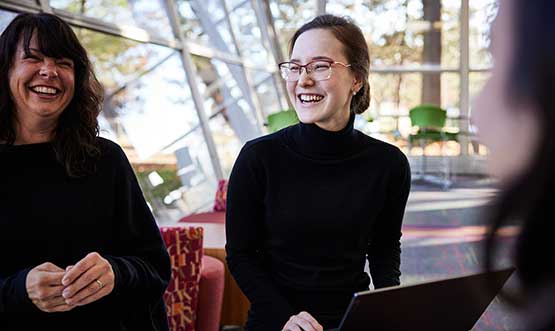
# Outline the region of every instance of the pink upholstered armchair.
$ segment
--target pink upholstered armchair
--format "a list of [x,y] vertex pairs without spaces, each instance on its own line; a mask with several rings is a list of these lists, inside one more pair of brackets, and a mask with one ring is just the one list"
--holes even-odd
[[209,256],[203,256],[203,227],[162,227],[160,230],[170,256],[172,269],[171,279],[164,296],[171,331],[219,331],[224,287],[224,266],[222,262]]
[[225,217],[227,194],[227,189],[228,181],[224,179],[220,179],[218,183],[218,187],[215,196],[215,198],[212,212],[204,212],[191,214],[184,217],[179,220],[179,222],[184,223],[225,223]]

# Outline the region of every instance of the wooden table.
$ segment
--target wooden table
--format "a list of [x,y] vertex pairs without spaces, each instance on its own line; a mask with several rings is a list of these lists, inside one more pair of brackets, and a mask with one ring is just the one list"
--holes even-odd
[[225,231],[225,224],[217,223],[183,223],[181,222],[176,225],[186,227],[191,226],[204,228],[204,238],[203,242],[204,250],[204,254],[218,259],[224,263],[225,269],[225,273],[224,294],[221,321],[221,325],[236,325],[245,326],[247,315],[250,304],[248,300],[239,288],[232,276],[228,268],[225,260],[226,256],[225,247],[226,240]]

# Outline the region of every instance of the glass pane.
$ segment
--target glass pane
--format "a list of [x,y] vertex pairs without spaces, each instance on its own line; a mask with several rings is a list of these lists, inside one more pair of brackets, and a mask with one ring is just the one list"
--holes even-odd
[[269,63],[275,63],[272,54],[265,48],[266,44],[265,40],[263,40],[256,16],[250,1],[244,3],[242,6],[234,8],[232,12],[230,12],[230,20],[235,33],[242,57],[257,65],[265,65]]
[[240,141],[234,131],[229,124],[228,120],[226,117],[225,113],[221,113],[209,121],[210,129],[213,135],[213,136],[224,175],[225,178],[228,178],[236,158],[243,144]]
[[4,30],[10,22],[14,19],[17,14],[12,12],[1,10],[0,11],[0,33],[4,31]]
[[261,134],[254,111],[254,100],[250,102],[251,94],[241,66],[228,64],[218,60],[199,57],[194,57],[198,75],[202,80],[202,93],[204,94],[205,106],[208,116],[213,116],[223,112],[231,127],[242,142],[245,142],[258,136]]
[[[207,46],[213,47],[221,51],[229,53],[237,54],[235,46],[228,22],[226,18],[222,0],[192,0],[182,4],[182,16],[188,15],[189,19],[193,15],[195,18],[190,25],[189,32],[186,32],[187,37],[196,42],[200,42]],[[198,31],[190,29],[193,28]]]
[[287,58],[289,53],[288,48],[290,39],[296,30],[315,16],[316,10],[316,1],[294,1],[270,0],[270,8],[274,19],[274,23],[281,48],[285,58]]
[[116,118],[109,118],[111,119],[106,118],[105,113],[101,112],[98,117],[99,129],[99,135],[102,137],[109,139],[113,141],[118,141],[118,136],[116,132],[118,123]]
[[472,68],[488,68],[492,66],[492,59],[488,48],[490,44],[490,25],[497,13],[497,0],[470,0],[469,4],[470,6],[470,34],[469,38],[470,66]]
[[223,50],[227,52],[235,54],[239,54],[235,42],[234,42],[228,22],[226,19],[222,19],[216,23],[216,30],[218,34],[218,38],[222,40],[225,46],[226,47],[221,50]]
[[251,1],[249,0],[225,0],[227,6],[230,11],[245,4],[246,3]]
[[442,108],[447,109],[447,117],[458,117],[460,114],[460,75],[457,73],[441,73],[441,104]]
[[200,127],[189,133],[177,143],[175,145],[175,153],[177,161],[177,175],[179,176],[182,187],[180,189],[181,196],[175,201],[180,205],[180,209],[186,213],[202,210],[211,210],[213,206],[215,193],[217,186],[216,177],[214,173],[204,136]]
[[201,8],[205,10],[210,15],[210,19],[214,22],[217,22],[225,19],[225,11],[223,7],[223,0],[189,0],[194,7],[193,8],[197,5]]
[[103,84],[108,94],[132,81],[142,73],[156,67],[161,62],[169,56],[175,53],[173,50],[165,47],[151,44],[146,44],[135,42],[130,40],[88,30],[76,28],[75,31],[79,39],[87,50],[92,61],[95,67],[96,74]]
[[469,76],[469,85],[470,95],[471,99],[475,97],[482,89],[489,78],[491,74],[490,72],[471,72]]
[[[409,110],[414,107],[422,103],[423,85],[423,74],[413,73],[409,74],[373,74],[370,76],[371,92],[371,102],[370,109],[361,116],[372,121],[364,128],[368,132],[374,134],[380,133],[388,140],[393,140],[400,137],[406,137],[409,133],[411,129],[410,119],[408,118]],[[446,125],[455,127],[458,125],[459,107],[460,102],[459,99],[459,74],[453,73],[444,73],[440,75],[441,87],[440,88],[441,103],[441,107],[447,110],[447,116],[453,119],[448,121]]]
[[264,118],[266,118],[269,114],[286,109],[288,104],[284,101],[279,99],[278,90],[276,83],[275,76],[266,72],[250,70],[248,72],[255,88]]
[[137,26],[144,29],[157,36],[163,36],[168,39],[173,39],[172,31],[163,3],[159,0],[131,0],[133,1],[121,0],[116,1],[108,0],[90,0],[86,1],[76,0],[50,0],[50,5],[54,8],[65,10],[75,14],[79,14],[91,17],[111,23],[121,25]]
[[217,183],[213,171],[204,138],[201,129],[197,128],[181,139],[175,146],[175,152],[159,153],[145,161],[134,161],[132,150],[126,149],[128,156],[133,164],[146,199],[153,210],[159,224],[174,223],[183,215],[198,211],[206,211],[212,209]]
[[199,123],[198,118],[182,68],[180,57],[177,52],[154,70],[140,77],[107,100],[113,111],[118,117],[130,141],[141,158],[146,158],[170,146],[189,131],[195,128]]
[[371,98],[371,104],[370,109],[373,115],[408,115],[408,110],[416,105],[420,104],[422,87],[422,74],[373,74],[370,76]]
[[181,28],[184,33],[186,38],[191,41],[210,47],[213,45],[210,42],[208,34],[206,34],[202,25],[200,19],[197,15],[194,9],[192,1],[188,0],[180,0],[176,1],[178,13],[180,17]]
[[[344,16],[350,16],[362,29],[369,43],[372,65],[376,67],[383,66],[390,66],[417,65],[421,64],[439,66],[446,68],[455,68],[459,65],[460,55],[459,45],[460,35],[459,31],[460,1],[447,0],[427,1],[429,7],[425,10],[422,0],[390,0],[363,2],[355,2],[348,0],[329,1],[325,10],[329,13]],[[276,22],[276,28],[279,32],[281,45],[285,50],[294,31],[314,16],[316,1],[310,1],[311,7],[295,2],[286,4],[278,1],[272,1],[271,6]],[[424,17],[425,12],[429,14]]]

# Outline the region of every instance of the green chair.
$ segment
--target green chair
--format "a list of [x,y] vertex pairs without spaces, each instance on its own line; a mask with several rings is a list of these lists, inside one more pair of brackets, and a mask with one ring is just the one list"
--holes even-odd
[[286,110],[270,114],[267,119],[267,124],[269,132],[275,132],[281,129],[298,123],[299,121],[295,111],[293,110]]
[[450,169],[449,160],[444,154],[442,159],[444,174],[443,178],[438,178],[426,175],[427,158],[425,151],[426,145],[433,142],[440,142],[443,150],[443,143],[447,141],[458,141],[458,132],[450,132],[445,129],[446,115],[446,111],[438,106],[427,104],[423,104],[410,109],[409,115],[414,132],[409,135],[409,154],[414,143],[417,141],[422,148],[422,160],[420,170],[420,174],[414,177],[415,180],[421,180],[441,184],[444,188],[448,188],[451,184],[450,177]]

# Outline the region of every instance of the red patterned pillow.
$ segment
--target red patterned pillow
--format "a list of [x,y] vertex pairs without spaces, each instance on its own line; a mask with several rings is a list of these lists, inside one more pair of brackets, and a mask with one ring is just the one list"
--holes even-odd
[[222,212],[226,210],[227,190],[228,181],[224,179],[220,179],[218,183],[218,188],[216,192],[215,201],[213,211],[218,212]]
[[203,227],[161,227],[160,230],[170,256],[172,270],[170,282],[164,294],[164,299],[171,331],[195,331],[196,315],[197,310],[200,275],[200,266],[203,253]]

